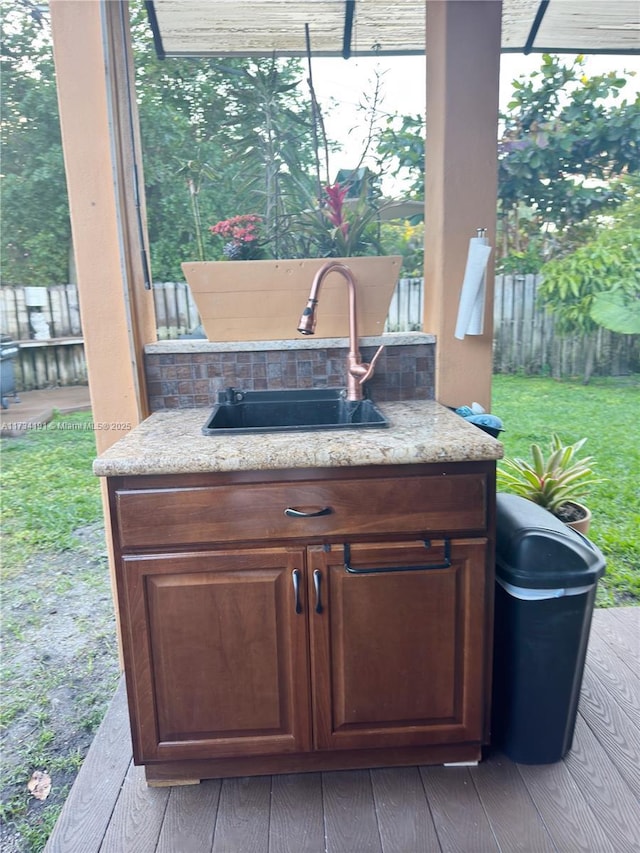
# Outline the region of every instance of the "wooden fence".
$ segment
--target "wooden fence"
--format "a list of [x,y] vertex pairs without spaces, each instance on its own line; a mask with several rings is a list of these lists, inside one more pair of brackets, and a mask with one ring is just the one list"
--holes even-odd
[[0,332],[19,343],[19,351],[14,363],[15,382],[18,390],[30,390],[60,385],[87,384],[87,373],[77,291],[76,286],[68,284],[45,287],[17,287],[1,286],[0,291]]
[[200,321],[199,315],[188,285],[184,282],[173,283],[169,282],[153,283],[154,302],[156,317],[156,325],[159,340],[178,338],[185,335],[198,334]]
[[[44,288],[1,286],[0,291],[0,331],[21,344],[15,366],[16,384],[22,391],[54,385],[85,384],[87,377],[77,293],[75,285],[56,285]],[[544,373],[558,377],[584,374],[588,344],[582,337],[562,337],[555,331],[553,317],[538,307],[536,301],[538,279],[534,276],[496,276],[494,308],[494,372]],[[198,335],[199,316],[186,283],[162,283],[154,283],[153,290],[159,340]],[[618,375],[638,370],[640,365],[640,336],[616,335],[601,328],[594,341],[595,374]],[[399,283],[392,299],[386,326],[387,331],[413,331],[421,329],[423,310],[423,279],[403,279]]]
[[556,377],[584,375],[591,347],[595,375],[624,375],[639,369],[640,351],[640,336],[614,334],[601,327],[591,340],[579,335],[563,336],[558,334],[553,316],[537,304],[537,288],[542,277],[531,275],[498,275],[495,280],[494,307],[494,373],[524,372],[530,374],[547,374]]

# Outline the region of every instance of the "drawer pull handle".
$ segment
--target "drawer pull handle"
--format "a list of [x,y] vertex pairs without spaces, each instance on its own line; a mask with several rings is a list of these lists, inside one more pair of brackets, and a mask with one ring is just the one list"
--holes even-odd
[[321,574],[320,570],[315,570],[313,573],[313,578],[315,594],[315,612],[320,615],[323,611],[323,608],[321,596]]
[[302,518],[310,518],[324,516],[331,514],[334,511],[329,507],[325,507],[318,510],[305,511],[296,509],[288,506],[284,511],[284,514],[289,517]]
[[294,594],[294,601],[296,615],[302,613],[302,606],[300,598],[300,586],[301,574],[300,570],[295,569],[292,573],[292,578]]
[[[449,538],[444,538],[444,558],[441,562],[410,566],[369,567],[355,568],[350,565],[351,561],[350,544],[344,543],[344,567],[346,572],[354,574],[376,574],[396,572],[409,572],[448,568],[451,566],[451,544]],[[425,548],[430,548],[432,543],[428,540],[424,540]]]

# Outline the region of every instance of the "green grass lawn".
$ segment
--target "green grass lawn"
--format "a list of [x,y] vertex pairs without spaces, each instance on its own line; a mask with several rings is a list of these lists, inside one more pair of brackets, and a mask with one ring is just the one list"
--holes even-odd
[[[113,694],[119,675],[114,614],[103,529],[100,482],[92,473],[92,461],[96,454],[91,412],[56,416],[52,422],[19,438],[3,439],[1,460],[3,548],[2,553],[2,597],[0,601],[0,638],[2,642],[0,681],[0,849],[37,853],[42,850],[96,729]],[[37,801],[28,795],[27,783],[34,770],[48,770],[53,784],[47,801]]]
[[92,462],[96,455],[95,434],[91,428],[93,416],[88,411],[56,417],[42,428],[29,431],[22,437],[2,440],[1,472],[0,477],[3,538],[2,557],[3,574],[14,574],[37,550],[63,550],[72,544],[72,532],[83,525],[99,520],[103,516],[99,480],[92,474]]
[[530,458],[530,445],[535,442],[547,449],[552,433],[557,432],[565,444],[573,443],[584,436],[588,438],[581,454],[594,457],[594,472],[604,481],[595,485],[589,498],[585,500],[594,515],[588,537],[604,552],[607,562],[606,574],[599,586],[599,606],[640,602],[640,376],[600,379],[593,379],[587,387],[579,381],[559,381],[547,378],[499,375],[493,378],[492,412],[502,418],[506,429],[501,435],[506,455]]

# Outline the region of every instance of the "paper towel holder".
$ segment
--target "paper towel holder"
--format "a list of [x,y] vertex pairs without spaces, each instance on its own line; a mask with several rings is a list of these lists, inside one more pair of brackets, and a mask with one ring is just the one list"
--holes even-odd
[[482,335],[484,328],[485,298],[486,292],[486,267],[491,250],[486,236],[487,228],[477,227],[477,237],[472,237],[469,242],[469,251],[461,291],[454,337],[459,340],[463,340],[466,335]]

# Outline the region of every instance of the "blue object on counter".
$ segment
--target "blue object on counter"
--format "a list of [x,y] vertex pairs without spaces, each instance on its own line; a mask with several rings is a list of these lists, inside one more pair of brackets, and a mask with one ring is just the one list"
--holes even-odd
[[470,406],[462,406],[452,410],[457,414],[469,422],[481,429],[496,439],[504,429],[503,422],[499,417],[487,413],[481,414],[475,414]]
[[502,420],[498,417],[490,414],[482,414],[480,415],[471,415],[466,417],[465,419],[478,426],[484,426],[501,431],[504,429]]
[[468,406],[463,406],[455,409],[455,413],[462,417],[467,418],[473,415],[473,410]]

